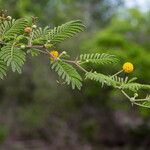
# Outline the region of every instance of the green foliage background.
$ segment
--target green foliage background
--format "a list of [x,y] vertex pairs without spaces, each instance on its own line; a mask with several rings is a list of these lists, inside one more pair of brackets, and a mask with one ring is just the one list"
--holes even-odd
[[[0,135],[1,147],[4,149],[31,149],[35,148],[44,149],[49,148],[54,149],[69,149],[82,150],[90,148],[93,150],[102,149],[122,148],[133,149],[146,149],[150,146],[149,133],[150,129],[149,122],[149,118],[150,110],[142,108],[132,107],[130,103],[118,92],[106,87],[102,89],[97,82],[85,81],[81,92],[77,90],[72,91],[69,87],[65,86],[62,82],[49,67],[49,61],[44,57],[39,56],[34,58],[28,58],[27,62],[24,67],[22,75],[8,73],[6,80],[0,82]],[[106,0],[55,0],[57,1],[47,0],[40,1],[28,0],[24,1],[18,0],[0,0],[0,7],[3,9],[8,9],[10,15],[16,17],[31,16],[31,15],[39,17],[40,25],[44,26],[47,24],[51,26],[59,25],[73,19],[81,19],[87,25],[87,30],[78,36],[58,46],[57,49],[61,51],[66,50],[74,57],[80,52],[84,53],[89,52],[103,52],[117,55],[121,60],[117,65],[104,67],[93,66],[98,70],[103,72],[114,73],[121,68],[123,62],[130,61],[135,65],[135,71],[129,76],[138,76],[140,82],[150,84],[150,70],[150,50],[149,38],[150,26],[150,12],[143,13],[136,9],[132,9],[128,10],[123,7],[123,1],[109,2]],[[122,8],[122,12],[118,12],[120,7]],[[141,96],[145,93],[141,92]]]

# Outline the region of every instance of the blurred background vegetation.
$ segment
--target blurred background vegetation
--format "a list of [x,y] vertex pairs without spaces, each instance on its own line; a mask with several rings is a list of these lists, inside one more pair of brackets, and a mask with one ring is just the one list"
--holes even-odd
[[[123,149],[128,150],[132,149],[141,150],[148,150],[150,146],[150,110],[133,106],[119,92],[107,87],[102,88],[96,83],[89,81],[85,81],[81,91],[76,90],[72,90],[61,82],[57,84],[56,80],[60,80],[56,74],[50,69],[49,62],[45,56],[39,56],[33,58],[29,57],[24,67],[22,75],[15,74],[10,71],[4,81],[0,81],[0,149],[5,150],[71,150],[107,150],[112,149],[116,150]],[[119,63],[113,66],[104,67],[94,66],[97,70],[108,74],[117,72],[121,67],[123,62],[130,61],[135,65],[135,72],[129,76],[137,76],[140,82],[150,84],[150,11],[141,10],[137,7],[131,8],[126,7],[127,0],[37,0],[0,0],[0,9],[7,9],[10,15],[16,18],[28,16],[35,16],[39,18],[39,25],[42,26],[48,25],[53,27],[71,20],[80,19],[84,22],[87,28],[85,32],[62,44],[57,46],[58,51],[66,50],[72,57],[76,57],[79,53],[96,52],[103,52],[117,55],[120,59]]]

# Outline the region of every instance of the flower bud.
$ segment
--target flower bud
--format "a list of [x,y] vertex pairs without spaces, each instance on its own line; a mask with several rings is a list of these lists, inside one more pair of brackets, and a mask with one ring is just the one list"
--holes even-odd
[[32,28],[35,29],[38,27],[36,25],[32,25]]
[[32,28],[30,27],[26,27],[24,30],[25,33],[31,33],[32,32]]
[[135,92],[134,97],[138,97],[138,93],[136,93]]
[[7,16],[7,18],[5,18],[9,21],[13,18],[11,16]]
[[27,47],[25,45],[20,45],[22,46],[19,48],[24,49]]
[[66,55],[68,53],[65,51],[63,51],[62,54]]

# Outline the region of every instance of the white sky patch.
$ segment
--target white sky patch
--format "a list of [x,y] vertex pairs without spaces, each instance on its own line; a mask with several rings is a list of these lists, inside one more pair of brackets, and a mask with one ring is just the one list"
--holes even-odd
[[125,3],[126,7],[130,8],[134,7],[138,7],[140,10],[145,11],[150,10],[150,0],[125,0]]

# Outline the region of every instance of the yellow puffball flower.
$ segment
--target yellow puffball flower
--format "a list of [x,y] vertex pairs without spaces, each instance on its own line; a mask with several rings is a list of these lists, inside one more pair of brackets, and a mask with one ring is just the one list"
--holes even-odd
[[58,58],[59,56],[59,55],[58,51],[54,50],[53,50],[49,52],[51,59],[54,60]]
[[123,64],[123,70],[125,73],[129,73],[133,71],[134,69],[134,67],[132,63],[128,62],[127,62]]

